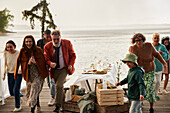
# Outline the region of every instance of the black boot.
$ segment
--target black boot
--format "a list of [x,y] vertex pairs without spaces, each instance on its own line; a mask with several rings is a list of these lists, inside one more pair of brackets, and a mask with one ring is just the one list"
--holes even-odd
[[154,109],[152,108],[149,109],[150,113],[154,113]]
[[53,112],[59,113],[59,109],[60,109],[59,105],[56,105],[56,107]]
[[31,113],[34,113],[36,105],[35,106],[31,108]]

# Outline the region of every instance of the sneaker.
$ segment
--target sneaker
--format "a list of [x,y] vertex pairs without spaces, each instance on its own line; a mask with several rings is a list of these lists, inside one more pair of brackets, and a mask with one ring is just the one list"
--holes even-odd
[[169,91],[165,90],[163,90],[162,93],[166,95],[169,94]]
[[158,95],[162,95],[162,91],[159,90],[158,93]]
[[152,108],[149,109],[150,113],[154,113],[154,109]]
[[64,111],[62,105],[60,108],[60,112],[63,112]]
[[53,106],[55,102],[55,98],[51,98],[51,99],[48,104],[48,106]]
[[16,108],[12,111],[15,112],[20,112],[22,109],[20,105],[20,108]]

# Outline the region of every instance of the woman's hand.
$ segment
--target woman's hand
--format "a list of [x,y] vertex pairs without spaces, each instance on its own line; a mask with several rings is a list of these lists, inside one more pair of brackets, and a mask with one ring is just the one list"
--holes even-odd
[[5,80],[6,73],[4,73],[4,75],[2,79]]
[[163,64],[165,70],[166,68],[167,70],[167,63],[166,62]]
[[28,64],[30,65],[31,63],[36,64],[35,58],[32,56],[31,57],[29,60]]
[[159,53],[162,54],[163,52],[159,50]]

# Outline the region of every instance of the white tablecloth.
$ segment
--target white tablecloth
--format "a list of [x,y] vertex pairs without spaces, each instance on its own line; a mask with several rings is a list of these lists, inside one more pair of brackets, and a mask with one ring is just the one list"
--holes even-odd
[[[87,83],[86,85],[85,81],[88,80],[92,89],[94,89],[94,83],[91,82],[95,80],[93,79],[102,79],[103,81],[103,87],[106,88],[107,86],[107,81],[112,84],[114,85],[117,80],[116,78],[117,76],[117,69],[114,64],[113,66],[112,64],[112,66],[111,70],[106,73],[108,74],[83,74],[68,76],[68,80],[69,79],[64,85],[64,88],[70,88],[71,85],[79,85],[81,87],[86,88],[84,89],[88,90]],[[66,97],[65,101],[70,100],[71,98],[70,93],[72,92],[68,91]]]
[[114,85],[117,80],[116,78],[117,76],[116,72],[117,74],[117,70],[115,66],[116,65],[112,65],[111,71],[110,69],[107,73],[108,74],[85,74],[73,75],[68,77],[69,79],[64,85],[65,88],[72,86],[70,85],[74,85],[78,84],[83,81],[93,79],[103,79],[104,81],[108,81],[112,84]]

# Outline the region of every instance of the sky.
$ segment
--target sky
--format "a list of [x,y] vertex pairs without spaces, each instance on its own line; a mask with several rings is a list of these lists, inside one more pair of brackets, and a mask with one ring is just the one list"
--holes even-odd
[[[48,0],[46,1],[51,4],[49,4],[49,9],[51,12],[53,16],[54,21],[59,27],[62,26],[106,26],[119,25],[140,24],[170,24],[170,0]],[[25,10],[29,10],[41,0],[0,0],[0,10],[3,10],[5,8],[9,9],[14,16],[14,22],[13,20],[14,25],[19,24],[24,24],[29,25],[29,21],[26,21],[22,20],[22,14],[21,12]]]

